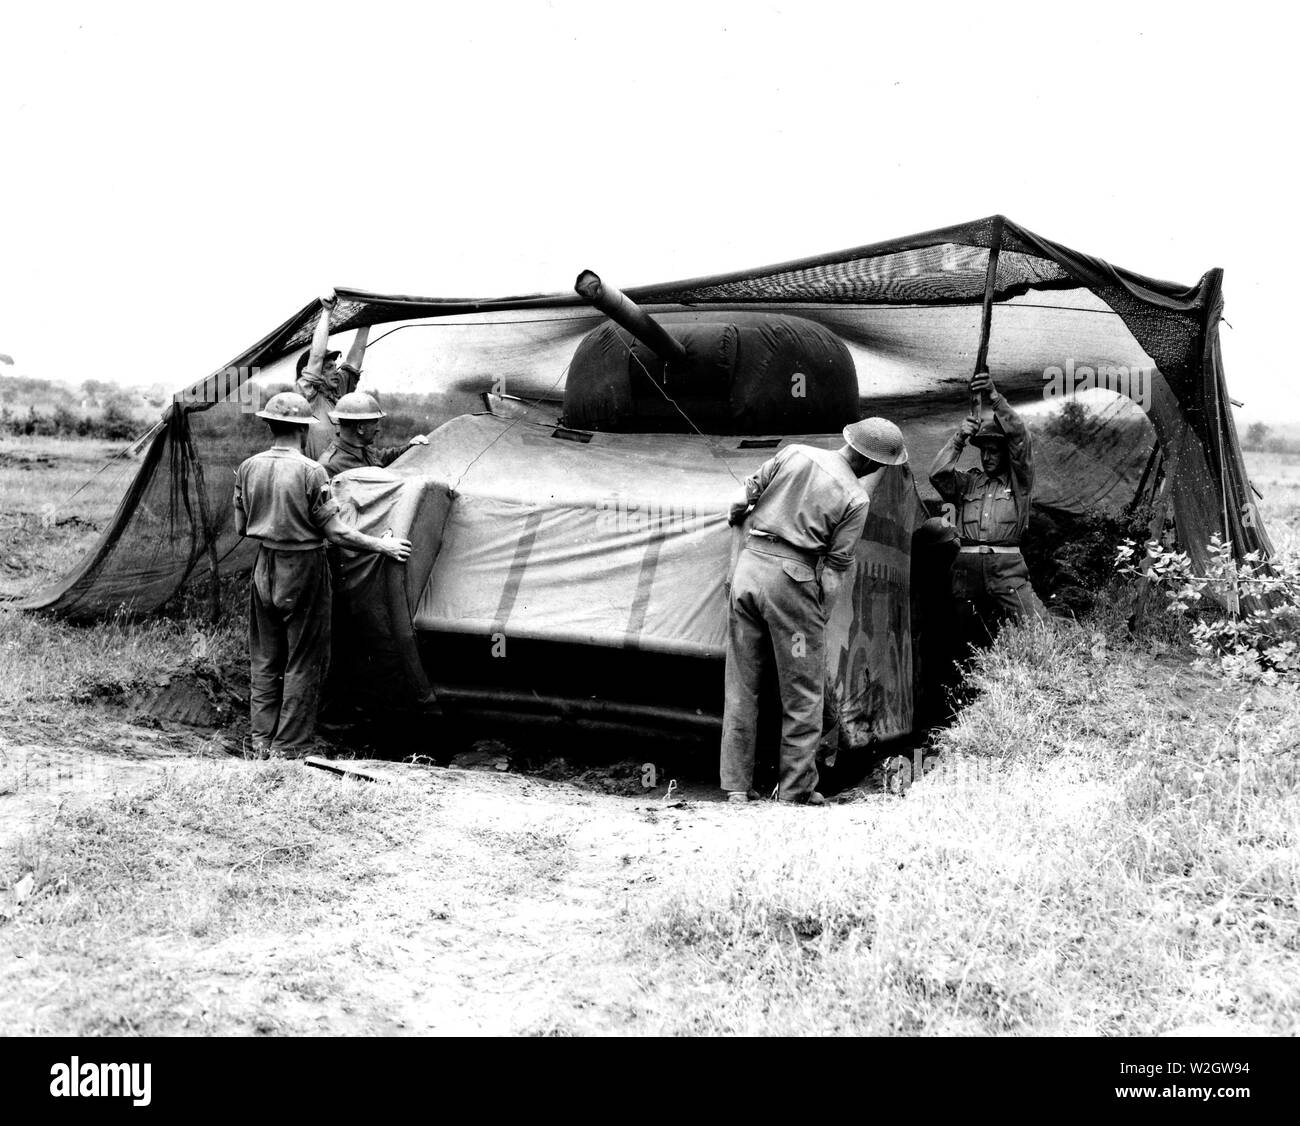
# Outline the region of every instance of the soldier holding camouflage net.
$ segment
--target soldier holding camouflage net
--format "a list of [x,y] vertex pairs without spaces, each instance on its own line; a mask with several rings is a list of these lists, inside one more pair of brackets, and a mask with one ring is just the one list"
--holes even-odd
[[[1016,411],[997,390],[987,370],[974,375],[969,387],[973,395],[987,394],[994,415],[982,421],[972,414],[940,451],[930,471],[930,481],[942,498],[956,508],[955,522],[961,545],[951,570],[953,599],[963,640],[986,643],[1004,620],[1045,619],[1046,612],[1032,589],[1020,544],[1029,519],[1033,484],[1033,463],[1031,437]],[[968,442],[980,450],[981,468],[960,472],[956,467]]]

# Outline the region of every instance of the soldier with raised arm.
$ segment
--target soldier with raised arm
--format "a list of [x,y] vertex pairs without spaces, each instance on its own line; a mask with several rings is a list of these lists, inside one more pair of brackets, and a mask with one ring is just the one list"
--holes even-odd
[[[961,545],[952,567],[952,591],[960,628],[968,641],[989,641],[1003,621],[1045,618],[1045,610],[1033,590],[1020,544],[1029,519],[1033,485],[1032,443],[1023,421],[995,386],[987,370],[974,375],[970,385],[972,395],[987,393],[994,417],[983,422],[971,415],[940,451],[930,471],[930,481],[941,497],[955,508],[954,521]],[[979,448],[982,467],[964,472],[956,468],[967,442]]]
[[340,364],[341,351],[328,349],[331,314],[337,304],[337,298],[331,293],[320,298],[322,309],[315,329],[311,346],[298,357],[295,391],[307,400],[312,416],[304,441],[304,454],[317,461],[335,437],[335,424],[329,417],[339,400],[355,388],[359,379],[361,358],[364,354],[369,328],[359,329],[347,359]]

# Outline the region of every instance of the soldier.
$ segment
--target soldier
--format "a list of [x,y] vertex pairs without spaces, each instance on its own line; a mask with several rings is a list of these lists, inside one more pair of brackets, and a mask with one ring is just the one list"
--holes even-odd
[[783,711],[779,800],[820,805],[826,800],[817,791],[816,755],[823,715],[825,669],[823,647],[824,628],[863,533],[869,506],[868,494],[859,482],[884,466],[903,464],[908,457],[899,428],[886,419],[872,418],[844,427],[845,444],[835,452],[798,444],[785,447],[745,481],[745,497],[733,503],[728,522],[743,525],[751,508],[746,536],[731,580],[720,779],[729,801],[746,802],[759,796],[752,791],[760,684],[769,653],[774,655]]
[[364,327],[358,331],[347,360],[339,363],[340,351],[327,349],[331,314],[337,305],[337,298],[331,294],[319,298],[322,308],[315,330],[311,347],[298,356],[294,389],[309,402],[312,415],[304,443],[304,454],[314,460],[318,460],[335,435],[334,425],[329,416],[336,403],[355,388],[360,375],[360,363],[365,351],[368,329]]
[[335,409],[329,413],[329,419],[338,426],[338,432],[334,440],[318,458],[331,478],[344,470],[367,466],[385,467],[413,445],[428,445],[428,438],[424,435],[415,435],[405,445],[379,448],[374,446],[379,430],[379,421],[386,416],[372,395],[366,392],[354,391],[339,399]]
[[[995,415],[983,423],[971,415],[937,455],[929,479],[942,498],[956,507],[956,523],[961,545],[951,569],[953,597],[963,639],[986,644],[1004,620],[1044,619],[1045,611],[1030,585],[1026,564],[1019,547],[1030,514],[1033,480],[1031,438],[1021,419],[995,387],[987,371],[976,373],[969,386],[973,395],[986,391]],[[981,468],[965,472],[955,469],[967,440],[981,451]]]
[[304,456],[301,449],[313,413],[305,398],[292,391],[276,394],[256,416],[267,420],[274,438],[270,448],[243,461],[237,470],[234,502],[237,533],[260,540],[250,588],[250,713],[253,753],[259,757],[301,757],[312,749],[320,685],[329,661],[331,586],[323,548],[325,540],[359,551],[382,553],[402,564],[410,556],[411,544],[405,539],[370,537],[341,522],[324,467]]

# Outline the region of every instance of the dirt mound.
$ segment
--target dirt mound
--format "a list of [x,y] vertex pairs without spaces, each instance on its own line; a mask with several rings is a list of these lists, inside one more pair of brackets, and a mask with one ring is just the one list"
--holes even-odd
[[150,680],[93,680],[84,682],[71,696],[74,703],[100,705],[124,712],[127,719],[140,725],[153,727],[163,723],[179,723],[187,726],[210,730],[228,727],[247,714],[248,698],[248,670],[233,667],[220,669],[197,661],[192,665],[160,673]]

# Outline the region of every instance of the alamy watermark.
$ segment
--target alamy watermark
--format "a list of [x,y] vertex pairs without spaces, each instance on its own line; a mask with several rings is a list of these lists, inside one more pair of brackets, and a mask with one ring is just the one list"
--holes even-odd
[[151,1063],[92,1063],[73,1054],[68,1062],[56,1062],[50,1069],[51,1080],[49,1090],[51,1097],[86,1097],[130,1099],[134,1106],[147,1107],[151,1102]]
[[1073,358],[1067,358],[1063,366],[1047,366],[1042,373],[1044,399],[1048,401],[1068,398],[1082,392],[1097,389],[1106,390],[1130,399],[1145,412],[1149,412],[1152,404],[1154,368],[1100,363],[1095,365],[1077,363]]
[[186,404],[215,403],[237,403],[242,413],[254,413],[262,408],[273,393],[283,390],[289,381],[277,381],[270,387],[259,382],[262,371],[261,367],[235,365],[226,368],[205,380],[176,393],[173,398],[174,402]]
[[704,510],[695,505],[636,500],[622,494],[615,493],[598,499],[596,505],[598,526],[606,532],[629,533],[679,531],[703,519],[715,519],[723,515],[720,510]]

